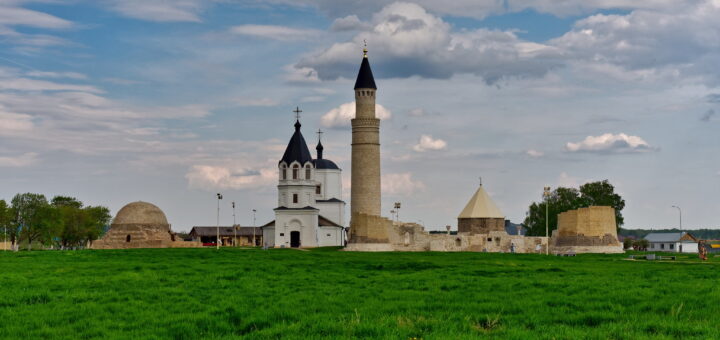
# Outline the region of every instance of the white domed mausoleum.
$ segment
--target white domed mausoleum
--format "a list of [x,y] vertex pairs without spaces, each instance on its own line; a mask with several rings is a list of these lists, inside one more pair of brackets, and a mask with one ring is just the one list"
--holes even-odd
[[262,226],[264,245],[270,247],[308,247],[341,246],[345,242],[344,225],[345,202],[341,200],[342,194],[341,170],[333,161],[323,158],[323,146],[320,139],[316,148],[317,158],[313,159],[300,129],[301,125],[298,119],[294,125],[295,131],[278,165],[278,207],[274,209],[276,219]]
[[152,248],[187,247],[196,247],[201,245],[196,242],[186,242],[176,237],[175,233],[172,232],[170,226],[164,213],[160,208],[150,203],[138,201],[130,203],[126,205],[118,211],[107,233],[100,240],[94,241],[91,248],[96,249]]

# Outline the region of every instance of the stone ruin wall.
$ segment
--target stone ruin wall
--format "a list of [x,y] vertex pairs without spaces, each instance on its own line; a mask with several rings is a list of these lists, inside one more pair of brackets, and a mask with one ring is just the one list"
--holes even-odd
[[505,218],[458,218],[458,232],[461,233],[482,234],[486,234],[493,231],[505,231]]
[[617,238],[615,215],[615,211],[612,207],[606,206],[593,206],[586,208],[582,208],[561,213],[558,217],[558,236],[575,236],[582,235],[590,237],[602,237],[608,234]]
[[349,243],[365,244],[366,243],[381,243],[383,244],[390,243],[388,232],[392,229],[393,222],[386,218],[380,216],[370,215],[362,213],[353,213],[351,217],[351,226]]
[[[382,221],[373,227],[384,228],[382,235],[387,235],[387,243],[361,244],[349,244],[346,251],[440,251],[444,252],[457,251],[486,252],[510,252],[513,244],[515,253],[544,253],[548,244],[546,237],[527,237],[520,235],[509,235],[504,231],[493,231],[484,234],[460,233],[456,235],[440,234],[429,234],[420,224],[412,223],[395,222],[382,218],[382,220],[370,219],[376,222]],[[536,249],[539,243],[540,249]]]
[[[92,249],[116,249],[139,248],[186,248],[201,247],[200,242],[187,242],[174,235],[171,231],[168,225],[129,224],[113,224],[106,234],[99,240],[92,242]],[[130,235],[130,242],[127,242],[127,235]]]
[[582,208],[561,213],[558,217],[558,229],[554,231],[551,240],[551,248],[554,253],[567,253],[571,252],[580,253],[619,253],[623,252],[622,246],[618,240],[614,208],[607,206],[594,206],[586,208]]

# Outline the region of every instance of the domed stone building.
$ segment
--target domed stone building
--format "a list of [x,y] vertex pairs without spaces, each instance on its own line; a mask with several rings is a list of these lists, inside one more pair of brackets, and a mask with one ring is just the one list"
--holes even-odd
[[150,248],[187,247],[196,247],[201,245],[195,242],[186,242],[176,236],[171,230],[170,226],[164,213],[160,208],[150,203],[138,201],[130,203],[121,208],[116,215],[108,231],[100,240],[96,241],[91,245],[93,249]]

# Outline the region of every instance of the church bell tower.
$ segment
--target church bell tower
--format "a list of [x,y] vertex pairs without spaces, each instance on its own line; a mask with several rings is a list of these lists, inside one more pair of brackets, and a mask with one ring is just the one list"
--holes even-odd
[[375,216],[381,216],[381,185],[380,162],[380,148],[379,135],[380,121],[376,116],[375,108],[377,89],[370,66],[366,49],[364,49],[362,61],[354,88],[356,105],[356,117],[351,120],[352,130],[351,181],[351,219],[357,213]]

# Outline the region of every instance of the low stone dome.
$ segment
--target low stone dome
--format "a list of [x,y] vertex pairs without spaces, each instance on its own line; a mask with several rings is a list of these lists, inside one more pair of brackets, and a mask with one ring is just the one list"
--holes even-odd
[[169,225],[166,217],[162,210],[156,206],[150,203],[138,201],[136,202],[129,203],[119,210],[112,224],[135,224],[158,225]]

